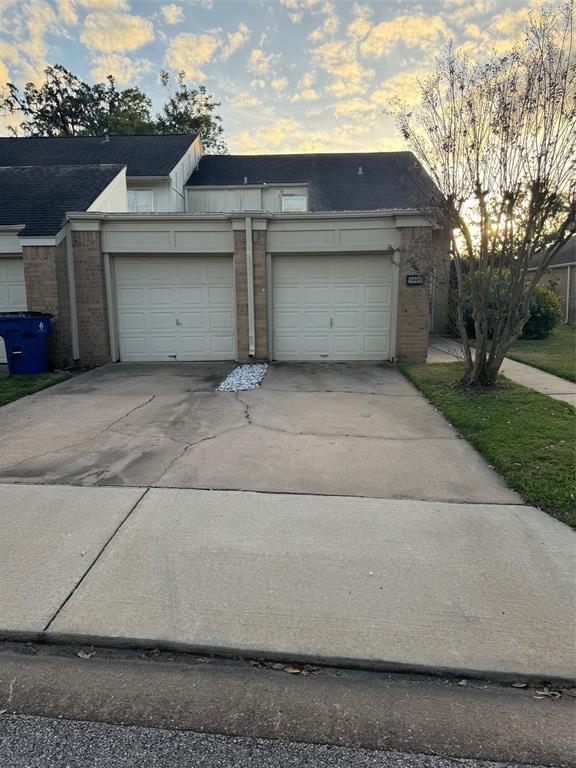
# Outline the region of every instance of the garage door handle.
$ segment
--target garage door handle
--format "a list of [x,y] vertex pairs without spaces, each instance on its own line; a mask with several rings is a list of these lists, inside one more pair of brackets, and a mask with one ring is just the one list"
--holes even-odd
[[334,327],[333,326],[333,319],[331,316],[330,321],[330,328]]
[[182,326],[182,324],[183,324],[181,320],[177,319],[176,320],[176,325],[178,326]]

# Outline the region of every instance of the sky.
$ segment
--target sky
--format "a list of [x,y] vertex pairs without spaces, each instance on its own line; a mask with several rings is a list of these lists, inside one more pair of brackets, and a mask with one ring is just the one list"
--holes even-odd
[[186,72],[189,85],[204,84],[220,102],[227,143],[232,153],[378,151],[404,148],[392,121],[382,113],[387,99],[396,95],[414,103],[418,93],[418,81],[432,67],[434,58],[449,41],[480,58],[489,50],[506,51],[518,37],[530,9],[539,7],[543,0],[305,0],[109,0],[0,0],[0,83],[40,82],[45,65],[60,63],[90,83],[112,74],[120,86],[137,85],[149,94],[158,108],[163,94],[157,78],[161,69]]

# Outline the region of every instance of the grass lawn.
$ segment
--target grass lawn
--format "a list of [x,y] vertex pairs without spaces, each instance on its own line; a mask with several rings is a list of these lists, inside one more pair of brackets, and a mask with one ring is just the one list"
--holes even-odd
[[574,439],[576,432],[576,410],[570,405],[516,384],[502,377],[498,390],[476,394],[458,386],[463,370],[462,363],[441,363],[437,364],[407,365],[402,367],[404,374],[444,415],[452,424],[485,458],[514,490],[528,503],[543,509],[572,527],[576,527],[576,448]]
[[576,381],[576,326],[561,325],[556,327],[548,338],[541,340],[518,340],[511,349],[508,355],[510,358],[533,366],[571,381]]
[[0,407],[20,398],[34,393],[70,378],[71,374],[67,373],[46,373],[37,375],[17,375],[0,378]]

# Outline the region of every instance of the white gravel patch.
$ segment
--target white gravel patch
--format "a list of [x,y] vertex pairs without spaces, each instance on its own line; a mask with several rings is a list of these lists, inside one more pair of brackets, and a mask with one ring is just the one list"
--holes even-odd
[[255,363],[253,364],[245,364],[237,366],[216,389],[220,391],[232,392],[249,390],[257,388],[261,383],[265,376],[269,365],[263,363],[261,364]]

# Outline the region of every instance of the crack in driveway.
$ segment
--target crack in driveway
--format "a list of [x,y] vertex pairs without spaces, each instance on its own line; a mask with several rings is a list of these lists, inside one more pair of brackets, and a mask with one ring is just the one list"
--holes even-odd
[[115,432],[112,428],[121,421],[126,418],[139,409],[144,407],[150,403],[155,399],[156,395],[153,395],[145,401],[132,408],[90,437],[82,441],[72,443],[57,449],[54,449],[30,456],[16,463],[6,466],[0,467],[0,472],[8,471],[32,461],[51,455],[56,455],[64,452],[68,450],[86,445],[100,437],[108,431]]

